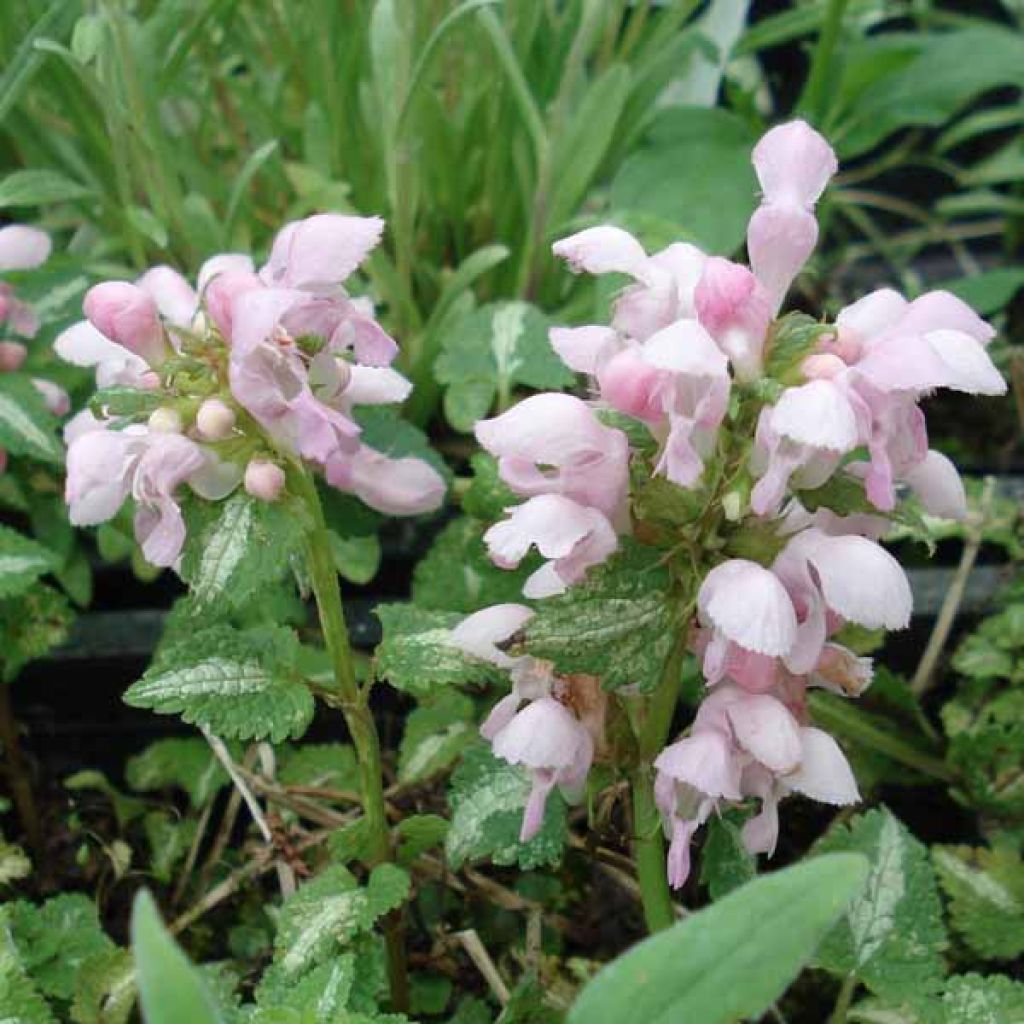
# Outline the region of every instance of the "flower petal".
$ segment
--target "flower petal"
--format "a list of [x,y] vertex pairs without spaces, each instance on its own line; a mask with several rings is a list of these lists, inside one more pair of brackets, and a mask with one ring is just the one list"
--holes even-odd
[[916,494],[927,512],[934,516],[961,521],[967,517],[967,503],[963,482],[957,469],[950,459],[938,451],[930,450],[922,461],[903,474],[903,478]]
[[828,733],[813,727],[805,727],[800,730],[802,752],[799,768],[784,779],[785,787],[815,800],[833,805],[842,806],[858,802],[860,797],[855,778],[846,757],[837,743]]
[[772,572],[753,562],[742,559],[733,559],[715,567],[704,580],[697,598],[702,620],[712,624],[728,638],[746,649],[763,654],[778,656],[786,653],[793,643],[796,633],[796,615],[790,598],[782,584]]
[[552,250],[556,256],[566,261],[573,273],[585,272],[597,275],[613,272],[623,273],[636,277],[641,275],[647,256],[642,246],[630,233],[609,224],[586,229],[554,243]]
[[46,233],[38,229],[24,225],[14,224],[0,228],[0,272],[32,269],[44,263],[49,256],[52,248],[51,240]]

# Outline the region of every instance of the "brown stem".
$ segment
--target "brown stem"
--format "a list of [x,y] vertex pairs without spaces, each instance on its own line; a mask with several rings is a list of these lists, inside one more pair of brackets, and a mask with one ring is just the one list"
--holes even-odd
[[43,852],[43,833],[26,764],[21,749],[16,722],[11,705],[9,684],[0,683],[0,742],[5,752],[6,770],[12,798],[30,849],[39,859]]

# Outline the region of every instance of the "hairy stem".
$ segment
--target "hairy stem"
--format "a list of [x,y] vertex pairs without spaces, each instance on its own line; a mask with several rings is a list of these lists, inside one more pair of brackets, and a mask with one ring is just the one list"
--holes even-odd
[[638,763],[633,772],[632,784],[634,841],[633,852],[647,927],[652,933],[670,926],[676,919],[675,908],[667,882],[664,840],[653,788],[654,778],[653,762],[667,740],[679,691],[682,658],[685,652],[685,631],[680,631],[680,636],[667,659],[660,683],[646,703],[645,716],[637,727]]
[[[310,516],[310,528],[307,535],[308,565],[325,643],[333,668],[334,684],[331,702],[342,711],[356,751],[360,780],[360,793],[368,843],[368,861],[372,865],[392,858],[383,786],[380,743],[375,723],[368,704],[368,693],[357,682],[337,574],[332,557],[328,532],[314,482],[304,469],[292,475]],[[402,916],[397,912],[384,919],[392,1006],[398,1013],[407,1010],[409,994],[404,945]]]

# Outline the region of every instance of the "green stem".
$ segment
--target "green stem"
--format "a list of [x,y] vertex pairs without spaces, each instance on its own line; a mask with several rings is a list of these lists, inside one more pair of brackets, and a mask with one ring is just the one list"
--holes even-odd
[[648,700],[644,719],[640,722],[637,733],[639,758],[632,779],[633,809],[633,853],[648,931],[653,933],[668,927],[676,921],[675,909],[667,881],[664,839],[653,790],[654,775],[653,762],[667,740],[678,695],[681,676],[681,662],[686,648],[685,631],[680,631],[680,636],[666,661],[662,678],[656,690]]
[[[393,858],[386,815],[379,736],[368,703],[368,688],[361,688],[357,682],[337,574],[332,557],[329,536],[315,484],[303,468],[292,473],[293,484],[304,501],[311,521],[307,539],[308,565],[326,647],[331,660],[334,677],[331,703],[342,711],[356,752],[360,781],[360,791],[368,844],[368,861],[371,866]],[[402,916],[397,912],[384,919],[392,1006],[397,1012],[408,1010],[409,989],[405,957]]]
[[844,980],[839,991],[833,1012],[829,1019],[828,1024],[847,1024],[848,1012],[856,989],[857,981],[856,975],[850,974]]
[[814,124],[820,126],[827,112],[830,81],[835,78],[834,56],[841,32],[843,17],[848,0],[829,0],[821,30],[816,44],[808,79],[797,107],[808,116]]

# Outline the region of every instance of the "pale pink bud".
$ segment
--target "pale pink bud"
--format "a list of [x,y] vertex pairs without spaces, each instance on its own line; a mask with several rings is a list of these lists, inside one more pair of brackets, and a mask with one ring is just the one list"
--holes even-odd
[[70,397],[64,389],[51,381],[44,379],[33,379],[33,385],[42,398],[49,412],[55,416],[62,417],[70,411],[71,405]]
[[148,419],[148,428],[155,433],[181,433],[183,426],[182,418],[176,409],[166,407],[162,407],[155,410]]
[[656,422],[664,415],[659,392],[659,383],[662,376],[657,369],[641,358],[636,350],[626,349],[613,357],[599,373],[598,378],[602,399],[619,412],[645,421]]
[[237,297],[248,292],[263,289],[265,285],[255,273],[241,270],[228,270],[213,277],[205,288],[204,296],[207,312],[225,340],[230,342],[233,323],[233,306]]
[[144,359],[151,366],[159,366],[167,356],[167,348],[155,300],[138,286],[122,281],[110,281],[95,286],[86,293],[83,308],[88,319],[102,334]]
[[253,459],[247,465],[244,476],[244,485],[246,492],[258,499],[269,502],[277,501],[285,485],[285,473],[280,467],[273,463],[263,459]]
[[196,419],[196,426],[199,433],[205,440],[212,441],[224,440],[231,435],[236,423],[236,414],[222,399],[212,398],[203,402],[198,411]]
[[806,358],[801,365],[801,370],[804,376],[809,379],[823,379],[828,380],[837,376],[847,368],[847,364],[837,354],[829,353],[817,353]]
[[26,346],[18,342],[6,341],[0,343],[0,371],[9,372],[18,370],[24,363],[28,353]]

